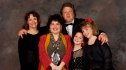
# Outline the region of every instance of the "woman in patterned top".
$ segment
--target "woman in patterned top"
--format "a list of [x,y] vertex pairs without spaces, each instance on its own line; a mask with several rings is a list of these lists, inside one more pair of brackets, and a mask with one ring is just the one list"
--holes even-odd
[[80,31],[76,32],[73,38],[74,47],[72,53],[71,60],[70,61],[69,70],[89,70],[88,61],[88,57],[87,59],[85,49],[83,45],[84,45],[83,38],[84,38],[82,33],[83,32]]
[[69,35],[63,35],[62,32],[63,22],[64,24],[63,20],[61,16],[57,14],[53,14],[55,15],[51,15],[49,18],[47,25],[50,31],[50,33],[43,35],[40,37],[39,48],[39,57],[40,61],[39,70],[68,70],[68,67],[71,54],[72,48],[70,37]]

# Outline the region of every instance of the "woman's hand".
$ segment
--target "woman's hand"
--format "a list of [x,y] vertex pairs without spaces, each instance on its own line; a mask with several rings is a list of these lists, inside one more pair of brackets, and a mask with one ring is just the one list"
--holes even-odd
[[62,70],[63,67],[62,66],[58,66],[57,65],[56,70]]
[[56,70],[62,70],[65,64],[64,62],[61,62],[59,66],[56,67]]
[[98,38],[102,43],[103,44],[108,42],[108,37],[105,33],[101,33],[98,37]]
[[56,70],[57,68],[57,66],[55,64],[51,63],[50,66],[52,70]]

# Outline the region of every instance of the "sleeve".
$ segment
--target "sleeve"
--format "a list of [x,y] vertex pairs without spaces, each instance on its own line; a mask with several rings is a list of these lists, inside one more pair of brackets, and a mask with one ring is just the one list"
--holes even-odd
[[47,26],[43,26],[42,28],[41,26],[39,30],[40,34],[41,35],[49,33],[49,28]]
[[72,60],[73,56],[73,52],[72,51],[71,57],[69,63],[69,70],[72,70],[73,69],[72,65],[74,64],[72,64],[73,58]]
[[24,39],[25,38],[21,39],[23,38],[19,38],[18,43],[18,49],[19,59],[21,67],[27,66],[26,65],[26,54],[25,56],[26,52],[26,45]]
[[99,34],[98,33],[97,37],[102,33],[106,33],[102,30],[98,30]]
[[90,62],[89,57],[90,55],[88,53],[88,47],[87,46],[83,46],[83,52],[84,50],[83,57],[83,69],[86,70],[90,70],[90,63],[89,60]]
[[47,69],[49,66],[51,62],[51,59],[50,58],[46,52],[45,48],[44,44],[45,46],[45,42],[46,36],[44,35],[40,37],[39,46],[39,56],[40,64],[42,64],[43,65],[45,70],[47,70]]
[[71,56],[72,50],[72,46],[71,41],[69,36],[64,37],[66,38],[67,46],[67,48],[64,56],[62,60],[68,68],[69,65],[69,63]]
[[105,61],[104,68],[106,70],[115,70],[113,69],[112,58],[112,54],[109,46],[105,43],[105,44],[102,45],[104,56]]

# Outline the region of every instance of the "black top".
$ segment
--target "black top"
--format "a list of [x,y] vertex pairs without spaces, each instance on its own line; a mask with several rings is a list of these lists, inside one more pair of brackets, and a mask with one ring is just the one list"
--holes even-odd
[[19,38],[18,45],[19,58],[20,62],[21,70],[38,70],[39,57],[38,54],[38,46],[40,34],[39,33],[35,35],[32,35],[28,33],[28,34],[23,36],[23,40],[22,38]]
[[102,45],[101,44],[101,43],[97,38],[95,42],[93,45],[84,45],[86,46],[86,50],[88,54],[88,56],[90,60],[90,66],[91,70],[115,70],[113,69],[112,58],[112,54],[110,48],[106,43]]
[[84,48],[84,47],[80,49],[75,51],[72,51],[72,54],[69,66],[69,70],[89,70],[89,62],[87,61],[89,61],[87,56],[86,55]]

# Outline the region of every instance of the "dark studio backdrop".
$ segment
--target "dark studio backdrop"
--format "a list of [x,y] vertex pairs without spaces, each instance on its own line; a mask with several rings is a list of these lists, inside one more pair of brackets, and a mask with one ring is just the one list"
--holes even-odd
[[29,11],[31,10],[35,10],[36,11],[40,14],[42,23],[41,22],[41,26],[45,26],[47,21],[48,16],[52,14],[59,13],[60,8],[63,3],[68,1],[73,3],[75,5],[77,16],[75,17],[82,18],[89,17],[93,18],[99,28],[100,29],[106,32],[109,37],[109,43],[112,51],[113,57],[113,62],[115,70],[126,70],[126,36],[125,38],[126,32],[126,0],[0,0],[0,70],[19,70],[20,68],[18,54],[18,36],[17,36],[19,29],[21,29],[22,26],[24,22],[24,14]]

